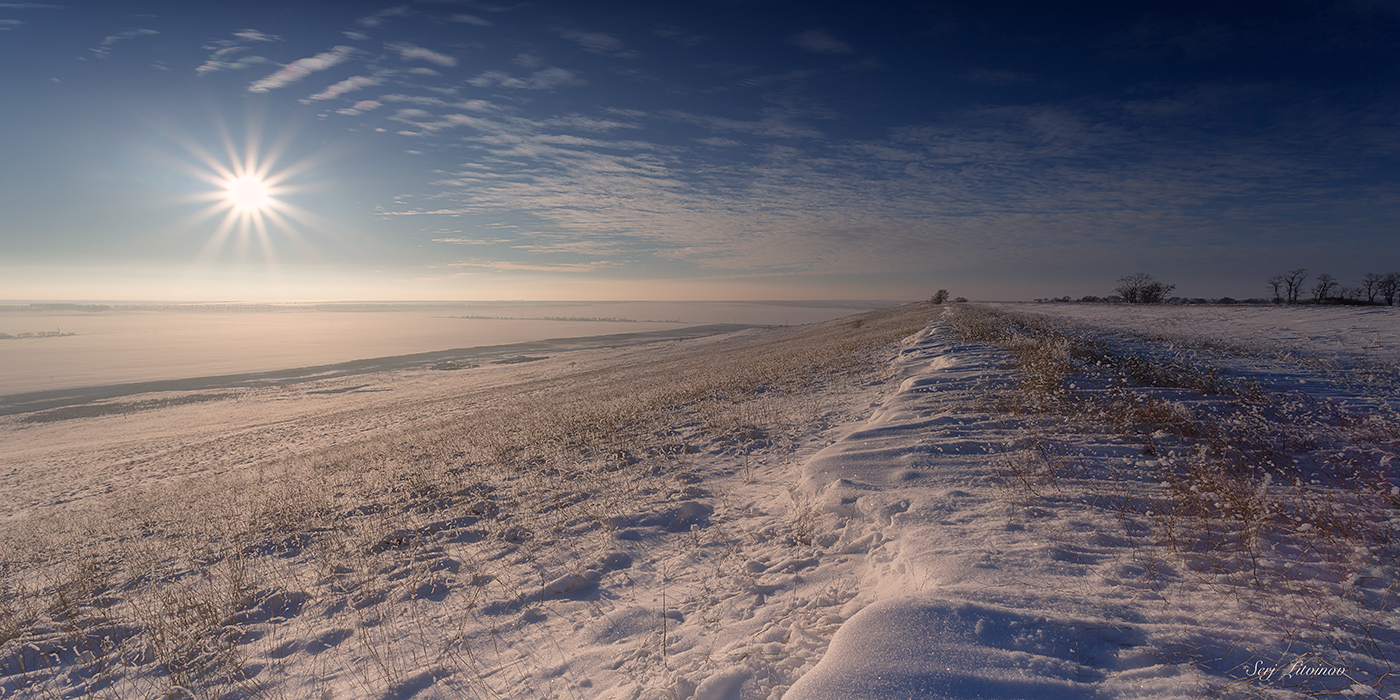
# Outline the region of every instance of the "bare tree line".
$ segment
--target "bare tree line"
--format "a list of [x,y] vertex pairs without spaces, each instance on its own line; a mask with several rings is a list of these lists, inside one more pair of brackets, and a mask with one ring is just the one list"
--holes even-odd
[[[1394,306],[1400,293],[1400,272],[1385,274],[1367,273],[1356,287],[1343,286],[1335,276],[1327,273],[1317,273],[1309,287],[1309,274],[1307,268],[1297,268],[1267,279],[1273,293],[1271,301],[1275,304],[1341,304]],[[1177,286],[1157,280],[1150,274],[1139,273],[1120,278],[1113,294],[1107,297],[1087,296],[1074,300],[1067,296],[1063,297],[1036,299],[1037,302],[1124,302],[1134,304],[1181,304],[1212,303],[1209,299],[1184,299],[1170,296]],[[1223,297],[1214,303],[1241,303],[1228,297]],[[1268,303],[1266,299],[1246,299],[1243,303]]]
[[[1378,300],[1389,306],[1393,306],[1400,288],[1400,272],[1385,274],[1367,273],[1357,287],[1343,287],[1333,275],[1325,273],[1318,274],[1311,288],[1304,287],[1309,276],[1306,268],[1296,268],[1285,273],[1267,279],[1273,293],[1272,301],[1276,304],[1294,304],[1310,302],[1315,304],[1334,303],[1358,303],[1377,304]],[[1304,300],[1304,293],[1310,294],[1311,299]]]

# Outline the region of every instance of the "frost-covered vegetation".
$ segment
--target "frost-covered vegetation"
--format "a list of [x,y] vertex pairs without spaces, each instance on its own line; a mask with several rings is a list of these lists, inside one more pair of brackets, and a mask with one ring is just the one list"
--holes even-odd
[[[1016,415],[1025,424],[1025,438],[1001,462],[999,476],[1010,498],[1030,507],[1056,501],[1076,501],[1115,517],[1120,527],[1097,535],[1116,539],[1132,552],[1125,582],[1169,614],[1191,615],[1196,626],[1173,651],[1179,659],[1241,682],[1249,678],[1243,642],[1283,650],[1279,665],[1310,657],[1344,677],[1310,690],[1388,696],[1400,688],[1390,669],[1400,661],[1400,548],[1400,480],[1394,465],[1400,445],[1400,417],[1393,406],[1400,380],[1394,361],[1279,352],[1256,339],[1227,344],[1151,333],[1127,334],[1039,315],[962,308],[948,318],[963,340],[993,343],[1010,351],[1019,374],[1017,384],[984,393],[982,399],[991,410]],[[1268,693],[1246,683],[1221,681],[1214,689]],[[1102,459],[1127,444],[1138,447],[1140,457]],[[1302,375],[1326,386],[1303,387]]]

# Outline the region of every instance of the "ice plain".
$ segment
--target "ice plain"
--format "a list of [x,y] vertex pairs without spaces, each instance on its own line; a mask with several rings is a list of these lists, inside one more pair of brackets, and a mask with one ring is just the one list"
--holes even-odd
[[5,697],[567,698],[1218,697],[1396,696],[1397,622],[1395,407],[1400,324],[1394,311],[1333,309],[915,304],[792,328],[757,328],[696,338],[513,356],[520,362],[407,365],[255,385],[131,394],[95,402],[123,410],[82,412],[82,404],[0,415],[0,575],[0,689]]

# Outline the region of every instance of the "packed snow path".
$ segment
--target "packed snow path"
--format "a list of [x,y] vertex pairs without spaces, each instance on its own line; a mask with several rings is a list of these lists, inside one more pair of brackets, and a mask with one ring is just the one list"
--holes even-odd
[[840,628],[824,660],[784,697],[796,700],[855,698],[1065,698],[1093,696],[1111,668],[1123,668],[1117,655],[1141,642],[1141,634],[1122,621],[1105,620],[1073,593],[1083,572],[1036,533],[1042,523],[1026,522],[1009,510],[988,466],[1015,436],[1003,417],[965,411],[989,382],[1009,380],[1002,352],[958,343],[941,323],[908,340],[897,362],[899,389],[876,409],[866,424],[812,458],[804,467],[802,491],[822,511],[845,518],[845,529],[858,530],[883,543],[868,555],[860,594],[875,600]]

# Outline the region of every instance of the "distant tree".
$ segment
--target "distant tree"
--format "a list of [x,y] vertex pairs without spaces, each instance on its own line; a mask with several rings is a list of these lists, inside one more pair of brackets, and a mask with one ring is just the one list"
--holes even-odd
[[952,300],[956,303],[965,303],[969,300],[965,297],[959,296]]
[[1312,289],[1313,302],[1320,303],[1331,297],[1338,284],[1333,276],[1327,273],[1322,273],[1318,275],[1317,280]]
[[1289,305],[1298,303],[1298,297],[1302,289],[1303,284],[1307,277],[1307,270],[1304,268],[1297,268],[1288,272],[1284,277],[1284,283],[1286,290],[1286,301]]
[[1273,294],[1272,297],[1273,303],[1277,304],[1282,303],[1283,299],[1281,295],[1281,291],[1286,279],[1283,275],[1276,275],[1266,281],[1271,286]]
[[1119,279],[1119,285],[1114,291],[1125,301],[1129,303],[1135,303],[1154,304],[1163,302],[1176,286],[1155,280],[1151,275],[1140,273],[1133,275],[1127,276]]
[[1368,303],[1375,303],[1377,297],[1385,280],[1386,276],[1373,273],[1368,273],[1361,279],[1360,291]]
[[931,304],[940,305],[948,301],[950,295],[946,289],[939,289],[931,299]]
[[1383,278],[1378,286],[1378,293],[1383,299],[1387,306],[1393,306],[1398,292],[1400,289],[1400,272],[1391,272]]

